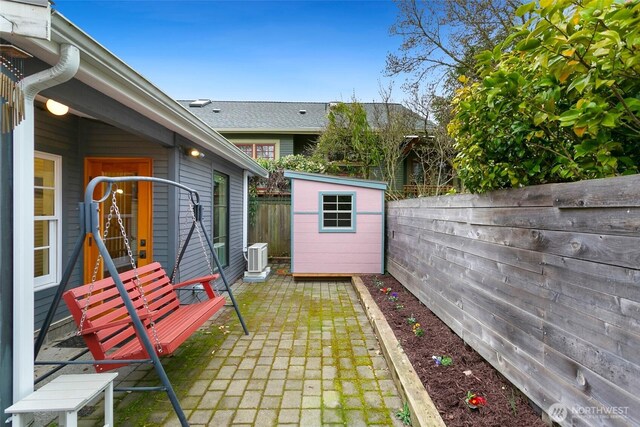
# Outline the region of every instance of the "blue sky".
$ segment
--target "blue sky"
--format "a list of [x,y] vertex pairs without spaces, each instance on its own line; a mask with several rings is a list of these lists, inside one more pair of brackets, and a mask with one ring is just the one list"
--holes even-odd
[[[361,101],[379,100],[379,80],[385,84],[391,79],[383,76],[386,54],[396,50],[402,40],[389,36],[389,27],[396,21],[397,7],[391,0],[369,1],[211,1],[82,1],[56,0],[54,7],[112,52],[175,99],[209,98],[221,100],[349,101],[353,94]],[[399,88],[403,78],[395,77],[394,101],[401,101],[404,95]]]

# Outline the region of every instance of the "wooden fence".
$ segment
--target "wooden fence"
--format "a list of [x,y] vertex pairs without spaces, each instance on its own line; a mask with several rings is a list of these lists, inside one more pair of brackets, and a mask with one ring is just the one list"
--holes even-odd
[[494,192],[484,195],[445,196],[389,202],[387,216],[387,269],[460,336],[540,407],[558,420],[561,425],[619,426],[640,425],[640,175],[566,184],[555,184]]
[[290,197],[272,198],[265,198],[259,197],[257,200],[256,213],[254,219],[249,226],[249,244],[260,242],[264,242],[268,243],[268,250],[269,256],[280,257],[289,257],[291,249],[291,201]]

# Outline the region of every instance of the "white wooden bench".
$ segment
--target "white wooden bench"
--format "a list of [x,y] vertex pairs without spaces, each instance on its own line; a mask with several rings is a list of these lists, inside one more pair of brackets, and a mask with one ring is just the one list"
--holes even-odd
[[78,411],[104,391],[105,395],[105,426],[113,427],[113,381],[118,373],[102,373],[96,374],[61,375],[39,389],[14,404],[4,411],[13,415],[13,425],[17,427],[24,427],[27,420],[24,414],[40,412],[53,412],[58,414],[59,424],[68,427],[76,427]]

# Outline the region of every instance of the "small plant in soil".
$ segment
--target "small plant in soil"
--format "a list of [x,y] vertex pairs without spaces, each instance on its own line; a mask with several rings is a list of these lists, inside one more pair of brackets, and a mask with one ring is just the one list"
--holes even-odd
[[420,323],[414,323],[412,329],[414,334],[418,337],[420,337],[424,336],[425,332],[421,327]]
[[393,302],[397,302],[398,300],[398,294],[396,292],[392,292],[389,296],[388,299]]
[[385,294],[388,294],[393,290],[389,287],[383,287],[385,288],[381,288],[380,291],[381,292]]
[[408,403],[405,402],[403,408],[397,411],[396,413],[396,417],[401,421],[402,421],[403,425],[407,425],[411,426],[412,425],[411,418],[410,409],[409,411]]
[[413,314],[411,316],[406,319],[407,323],[411,325],[413,325],[418,322],[417,321]]
[[453,363],[453,359],[449,356],[444,356],[446,355],[440,356],[435,356],[435,354],[432,358],[437,366],[451,366]]
[[470,391],[468,391],[465,400],[465,402],[470,409],[475,410],[479,408],[480,407],[485,406],[487,402],[485,398],[474,393]]
[[404,305],[402,304],[396,304],[395,308],[397,309],[395,310],[400,310],[404,309]]
[[509,403],[510,406],[514,416],[517,416],[518,411],[517,410],[517,406],[516,397],[515,393],[513,389],[511,389],[511,397],[508,399]]
[[376,277],[374,280],[374,284],[377,288],[381,289],[380,288],[384,287],[384,282],[383,282]]

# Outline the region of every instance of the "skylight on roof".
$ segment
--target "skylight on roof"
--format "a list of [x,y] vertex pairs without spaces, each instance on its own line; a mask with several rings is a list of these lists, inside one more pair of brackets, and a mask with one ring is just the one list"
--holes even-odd
[[212,102],[210,99],[199,99],[194,101],[189,104],[190,107],[202,107]]

